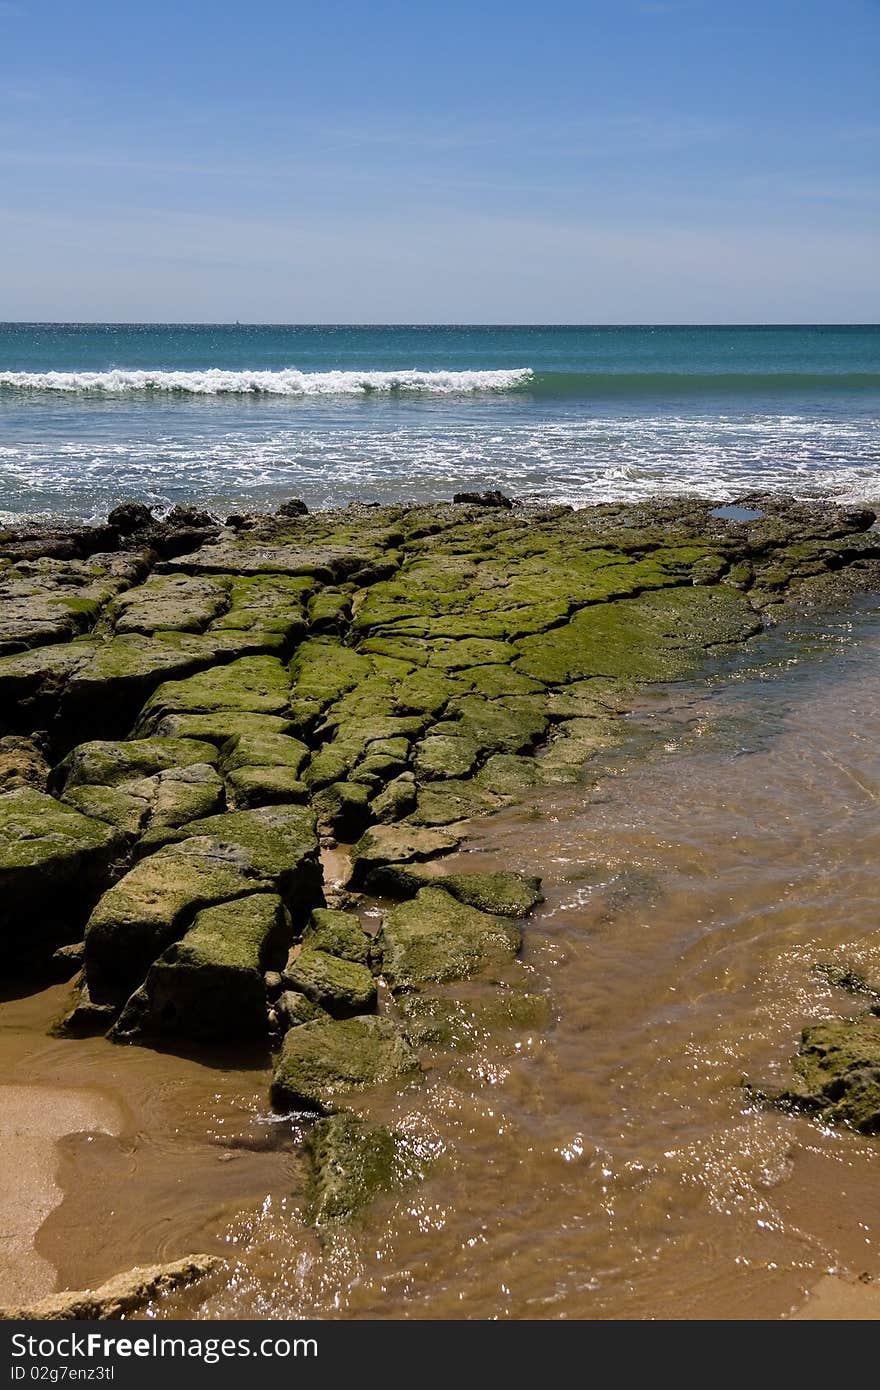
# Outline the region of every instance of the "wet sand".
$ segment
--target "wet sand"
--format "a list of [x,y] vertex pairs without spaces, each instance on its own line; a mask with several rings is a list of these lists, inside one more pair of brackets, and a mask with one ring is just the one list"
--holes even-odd
[[[873,1319],[880,1276],[880,1152],[875,1141],[751,1105],[740,1081],[782,1078],[804,1022],[861,1007],[812,968],[830,960],[852,964],[880,985],[875,869],[880,842],[880,702],[876,680],[880,622],[818,617],[797,636],[770,635],[713,679],[652,692],[629,722],[630,740],[594,766],[587,785],[541,793],[527,804],[475,824],[461,865],[543,871],[547,901],[527,926],[521,978],[551,999],[552,1027],[511,1034],[456,1057],[436,1054],[423,1088],[376,1103],[376,1113],[405,1127],[436,1160],[425,1185],[379,1201],[366,1224],[321,1243],[299,1218],[302,1187],[297,1124],[266,1113],[266,1058],[231,1058],[226,1066],[103,1041],[49,1040],[43,1030],[64,997],[61,988],[4,1006],[3,1073],[15,1087],[47,1086],[73,1098],[61,1131],[36,1140],[31,1225],[37,1220],[38,1290],[98,1282],[125,1267],[201,1249],[231,1257],[231,1274],[212,1290],[174,1295],[158,1310],[163,1317],[355,1317],[660,1319]],[[62,1202],[45,1211],[44,1149],[55,1142]],[[101,1113],[103,1133],[71,1132]]]
[[97,1133],[112,1134],[119,1128],[120,1116],[113,1102],[98,1093],[40,1085],[0,1085],[0,1168],[5,1176],[0,1195],[0,1285],[5,1303],[32,1300],[54,1288],[54,1269],[51,1263],[37,1252],[34,1240],[50,1213],[62,1200],[64,1193],[57,1179],[60,1159],[59,1145],[67,1136],[84,1135],[90,1143]]

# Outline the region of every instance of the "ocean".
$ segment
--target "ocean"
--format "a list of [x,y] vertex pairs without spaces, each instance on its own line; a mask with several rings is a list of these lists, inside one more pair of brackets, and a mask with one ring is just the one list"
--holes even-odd
[[803,496],[880,499],[880,326],[614,327],[119,325],[0,323],[0,520],[9,523],[28,516],[98,519],[119,501],[134,497],[161,509],[189,500],[218,511],[272,506],[284,497],[301,496],[312,509],[365,501],[437,499],[461,489],[497,487],[516,497],[575,504],[687,492],[729,498],[756,488],[781,488]]

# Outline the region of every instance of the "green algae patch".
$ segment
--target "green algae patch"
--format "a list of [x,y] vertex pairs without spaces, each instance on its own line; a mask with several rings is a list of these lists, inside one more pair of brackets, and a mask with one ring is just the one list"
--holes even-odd
[[282,961],[291,936],[291,921],[278,895],[258,893],[199,911],[191,929],[150,967],[143,987],[131,997],[112,1032],[116,1039],[167,1033],[201,1039],[223,1039],[266,1036],[267,1012],[263,972]]
[[422,787],[417,796],[416,807],[410,818],[415,826],[435,827],[446,826],[496,810],[501,803],[500,799],[482,787],[474,780],[449,779],[442,782],[430,783]]
[[376,871],[371,881],[374,891],[393,898],[411,898],[425,886],[442,888],[460,902],[489,914],[514,918],[526,917],[543,900],[540,877],[512,871],[444,873],[438,866],[408,865],[391,865]]
[[278,1024],[282,1032],[326,1016],[321,1008],[303,994],[295,990],[284,989],[275,1002],[275,1011]]
[[108,822],[127,834],[133,835],[179,828],[200,817],[205,817],[223,809],[225,800],[224,785],[214,768],[207,764],[194,764],[190,766],[168,768],[151,777],[110,785],[75,785],[63,794],[64,801],[85,813]]
[[345,1018],[374,1011],[376,1004],[376,986],[371,972],[365,964],[338,956],[309,944],[303,947],[297,956],[284,972],[284,982],[322,1008],[333,1017]]
[[85,936],[85,971],[90,991],[96,1002],[122,1002],[143,980],[150,965],[165,948],[183,935],[199,910],[257,890],[262,885],[249,864],[227,846],[204,835],[159,851],[138,863],[102,897],[89,918]]
[[268,732],[236,733],[222,749],[221,765],[224,771],[233,771],[240,768],[262,766],[283,766],[298,774],[309,757],[309,750],[306,744],[291,736]]
[[224,813],[193,821],[177,833],[177,839],[206,836],[222,845],[247,874],[270,881],[293,906],[313,906],[320,893],[320,872],[317,860],[318,845],[314,812],[309,808],[292,805]]
[[161,630],[200,632],[227,606],[229,584],[221,581],[191,578],[183,575],[153,576],[142,585],[117,597],[109,606],[108,617],[117,633],[139,633],[148,635]]
[[300,1109],[328,1112],[339,1108],[347,1098],[377,1086],[403,1081],[412,1081],[421,1071],[417,1055],[391,1021],[375,1014],[345,1019],[322,1019],[290,1029],[285,1036],[280,1057],[272,1080],[271,1097],[273,1105],[279,1110]]
[[521,945],[521,934],[509,923],[458,901],[441,887],[428,886],[421,889],[411,901],[403,903],[386,914],[376,944],[383,974],[394,991],[418,988],[424,984],[468,979],[476,975],[496,976],[516,957]]
[[165,715],[157,722],[156,734],[209,742],[219,749],[235,736],[287,735],[294,731],[294,722],[285,716],[232,712],[225,709],[211,713]]
[[231,809],[250,809],[274,804],[305,803],[308,798],[308,788],[290,767],[276,766],[241,767],[227,774],[226,781]]
[[805,1111],[829,1124],[846,1126],[865,1134],[880,1134],[880,1016],[872,1011],[854,1018],[827,1020],[805,1029],[793,1065],[797,1080],[792,1086],[772,1093],[768,1098],[781,1107]]
[[514,664],[519,671],[556,685],[595,676],[638,682],[681,678],[712,648],[741,641],[760,630],[760,624],[745,598],[727,586],[696,587],[652,592],[635,599],[593,606],[580,610],[566,626],[518,642],[520,656]]

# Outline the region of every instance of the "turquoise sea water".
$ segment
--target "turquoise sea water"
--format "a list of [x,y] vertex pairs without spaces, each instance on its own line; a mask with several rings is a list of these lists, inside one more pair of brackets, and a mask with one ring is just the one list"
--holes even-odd
[[682,492],[731,497],[759,486],[840,497],[880,497],[880,327],[344,327],[217,325],[0,325],[0,519],[36,514],[97,517],[122,498],[137,497],[161,507],[191,499],[223,511],[299,494],[312,508],[362,500],[437,498],[462,488],[499,486],[513,495],[576,503]]

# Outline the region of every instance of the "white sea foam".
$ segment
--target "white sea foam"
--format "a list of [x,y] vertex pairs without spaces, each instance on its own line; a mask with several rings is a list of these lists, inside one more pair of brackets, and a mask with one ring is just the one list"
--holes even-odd
[[156,392],[201,395],[339,396],[397,392],[447,395],[504,391],[528,383],[534,374],[530,368],[500,370],[426,371],[407,369],[396,371],[345,371],[303,372],[293,369],[270,371],[237,371],[217,369],[182,371],[112,369],[107,371],[0,372],[0,388],[80,394],[120,394],[134,392]]

